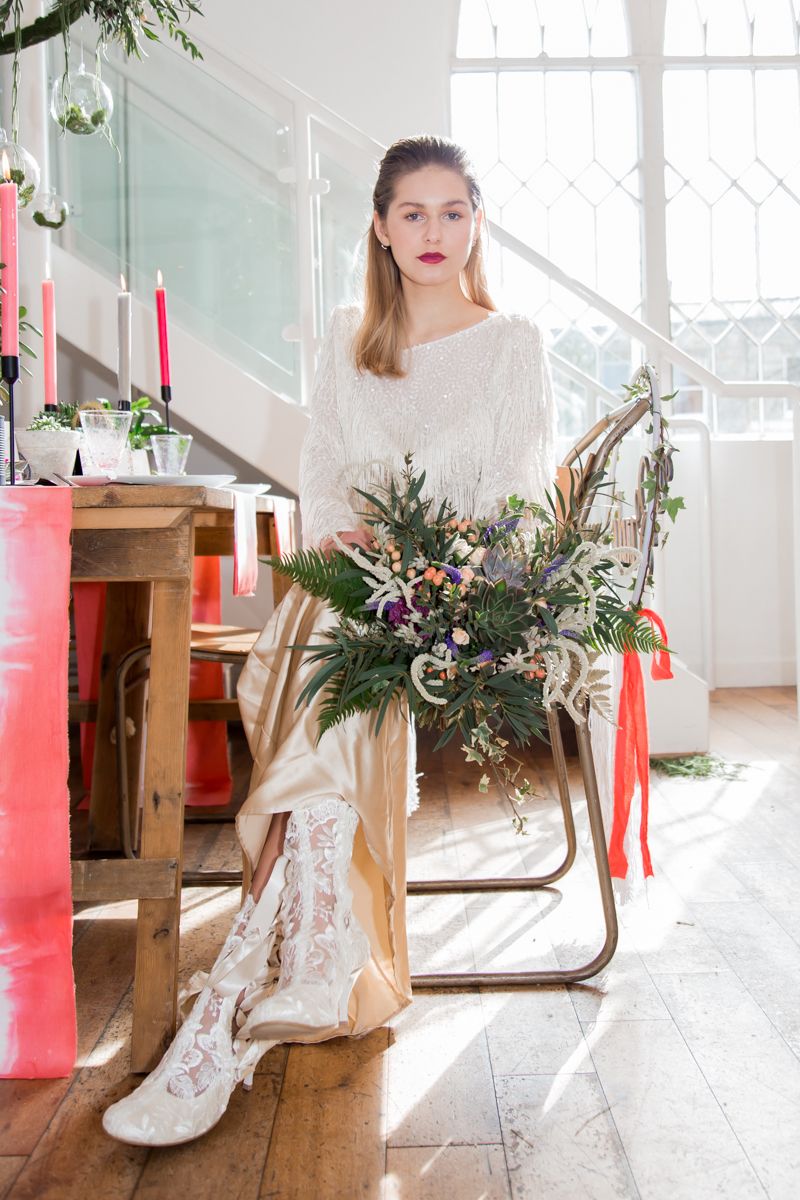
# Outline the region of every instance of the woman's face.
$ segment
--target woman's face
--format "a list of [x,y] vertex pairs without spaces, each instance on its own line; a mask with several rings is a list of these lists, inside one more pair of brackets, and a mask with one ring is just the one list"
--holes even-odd
[[396,184],[395,194],[383,223],[376,212],[373,219],[377,235],[384,244],[389,243],[391,252],[402,274],[415,283],[441,285],[459,277],[466,264],[480,228],[481,212],[474,213],[465,181],[458,173],[440,166],[429,166],[405,175]]

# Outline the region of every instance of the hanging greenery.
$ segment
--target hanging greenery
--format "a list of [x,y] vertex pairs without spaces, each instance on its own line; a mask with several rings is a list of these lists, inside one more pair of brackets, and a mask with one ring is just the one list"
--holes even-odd
[[159,29],[164,31],[195,59],[203,56],[181,25],[194,13],[202,16],[201,5],[195,0],[115,0],[58,0],[47,14],[23,27],[11,19],[21,12],[20,0],[0,0],[0,55],[14,54],[18,51],[62,35],[63,28],[87,16],[98,26],[98,42],[105,46],[115,42],[121,45],[126,55],[141,57],[140,37],[155,41],[159,41]]

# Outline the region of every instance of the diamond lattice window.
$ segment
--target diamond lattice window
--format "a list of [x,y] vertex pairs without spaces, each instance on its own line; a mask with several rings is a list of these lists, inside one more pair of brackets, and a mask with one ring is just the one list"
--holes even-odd
[[[668,264],[665,278],[650,275],[647,310],[667,314],[658,326],[695,358],[726,380],[793,379],[800,365],[800,240],[792,233],[800,227],[800,101],[798,91],[800,0],[666,0],[662,56],[628,43],[642,23],[631,19],[638,0],[614,0],[462,0],[452,83],[452,133],[469,148],[483,182],[488,215],[509,232],[626,312],[642,316],[644,251]],[[494,275],[502,281],[502,304],[531,313],[548,332],[552,346],[575,370],[559,373],[563,432],[577,432],[596,409],[598,398],[580,372],[616,393],[641,358],[641,348],[610,319],[507,249],[495,250]],[[786,400],[727,400],[721,407],[687,376],[678,375],[679,408],[704,410],[720,433],[749,433],[788,429],[790,414]],[[663,88],[663,130],[650,137],[639,106],[642,73],[648,70]],[[650,180],[647,204],[643,204],[642,179]]]

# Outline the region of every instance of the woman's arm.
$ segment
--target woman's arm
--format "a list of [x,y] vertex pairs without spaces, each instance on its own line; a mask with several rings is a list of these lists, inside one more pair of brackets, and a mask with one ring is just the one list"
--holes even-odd
[[[550,367],[540,330],[533,320],[520,317],[511,326],[514,341],[505,367],[506,375],[497,419],[495,443],[490,468],[489,498],[499,512],[508,495],[516,494],[528,501],[543,504],[546,492],[553,494],[556,480],[561,487],[565,475],[557,473],[555,444],[557,417]],[[520,528],[531,528],[530,518],[525,517]]]
[[324,551],[332,544],[330,535],[336,532],[346,541],[352,540],[352,534],[360,541],[362,527],[351,506],[344,471],[346,457],[339,414],[336,381],[336,345],[345,335],[342,310],[338,307],[333,310],[329,327],[324,339],[309,406],[311,419],[301,452],[299,472],[299,496],[304,548],[319,547]]

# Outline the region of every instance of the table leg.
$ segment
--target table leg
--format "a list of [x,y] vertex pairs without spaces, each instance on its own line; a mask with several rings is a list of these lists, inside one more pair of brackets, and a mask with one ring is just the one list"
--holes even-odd
[[[110,582],[107,586],[102,653],[100,667],[95,744],[92,773],[88,844],[90,850],[118,850],[121,845],[119,828],[116,777],[116,750],[111,738],[115,717],[114,684],[119,660],[131,647],[147,639],[149,633],[151,586],[149,582]],[[133,693],[131,706],[128,711],[136,726],[138,736],[129,748],[129,764],[131,772],[138,771],[138,751],[143,719],[144,688]]]
[[141,852],[143,858],[178,859],[176,894],[168,900],[141,900],[139,904],[131,1059],[132,1072],[146,1072],[154,1067],[169,1044],[175,1029],[183,835],[183,814],[188,714],[191,614],[191,577],[156,581],[153,586],[153,604],[149,704]]

